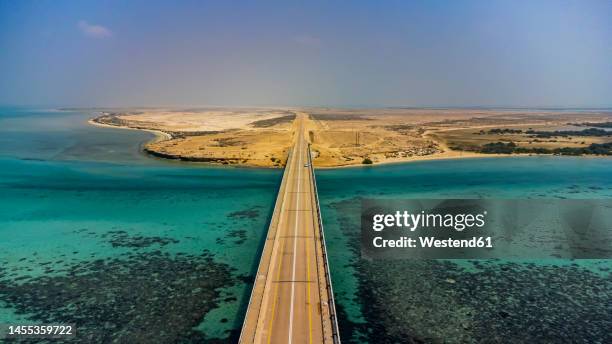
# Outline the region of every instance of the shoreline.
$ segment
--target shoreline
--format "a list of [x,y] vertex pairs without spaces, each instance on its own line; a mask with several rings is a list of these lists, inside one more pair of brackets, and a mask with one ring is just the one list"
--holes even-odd
[[[194,163],[215,166],[254,168],[276,169],[279,167],[273,167],[257,166],[245,164],[235,164],[231,165],[218,163],[207,161],[198,161],[192,160],[188,157],[178,158],[180,157],[171,158],[165,154],[149,150],[146,147],[147,144],[160,142],[173,139],[171,135],[165,132],[159,130],[135,128],[126,126],[122,126],[100,123],[91,118],[88,123],[95,126],[106,128],[113,128],[149,132],[154,134],[155,138],[145,143],[141,151],[152,158],[168,161],[179,161],[187,163]],[[348,168],[367,167],[381,165],[396,164],[432,160],[444,160],[481,157],[506,156],[502,154],[481,154],[468,152],[469,155],[449,156],[423,156],[416,158],[412,157],[401,160],[388,160],[374,163],[370,165],[362,164],[343,165],[333,166],[323,166],[317,167],[315,162],[315,169],[339,169]]]
[[156,136],[152,139],[143,143],[140,152],[151,159],[163,161],[169,163],[184,163],[193,166],[204,165],[202,166],[225,168],[229,167],[234,168],[261,169],[272,170],[280,168],[278,167],[273,167],[245,164],[225,164],[213,161],[206,161],[192,160],[188,157],[172,157],[163,153],[150,150],[146,147],[149,144],[161,142],[173,139],[172,135],[160,130],[138,128],[100,123],[94,120],[96,118],[91,118],[86,121],[91,125],[103,128],[109,128],[130,130],[137,131],[143,131],[150,132]]
[[404,159],[382,161],[371,164],[354,164],[350,165],[328,166],[314,167],[317,169],[325,170],[332,169],[358,168],[363,167],[369,167],[386,165],[403,164],[413,163],[427,161],[450,160],[455,160],[475,158],[490,158],[499,157],[526,156],[534,156],[536,155],[518,154],[487,154],[469,153],[469,152],[464,155],[431,155],[421,156],[416,158],[412,157]]
[[160,130],[148,129],[134,128],[126,126],[121,126],[106,124],[95,121],[95,117],[90,119],[88,119],[87,123],[94,126],[108,128],[123,129],[127,130],[144,131],[149,132],[155,135],[154,139],[147,142],[145,144],[160,142],[172,139],[171,135],[165,132]]
[[539,157],[573,158],[590,159],[610,159],[612,157],[604,155],[583,155],[579,156],[567,155],[539,154],[474,154],[476,155],[454,156],[450,156],[442,157],[438,156],[425,159],[414,159],[408,160],[388,161],[371,164],[364,164],[346,165],[330,167],[329,166],[321,167],[314,167],[318,170],[331,170],[355,168],[364,168],[380,166],[406,164],[434,161],[454,160],[471,159],[502,158],[523,157],[523,158],[530,157],[536,158]]
[[[551,154],[490,154],[467,152],[448,151],[443,153],[435,155],[427,155],[393,160],[391,159],[370,164],[352,164],[333,166],[316,166],[316,162],[314,168],[320,170],[327,170],[370,167],[399,164],[406,164],[427,161],[432,161],[468,159],[494,158],[515,157],[525,157],[558,156]],[[235,164],[227,164],[211,161],[202,161],[192,160],[188,157],[165,157],[164,154],[149,150],[145,147],[149,144],[161,142],[173,139],[172,135],[160,130],[137,128],[100,123],[91,118],[87,122],[88,124],[99,127],[151,132],[155,137],[145,143],[141,151],[149,157],[169,162],[174,161],[182,162],[192,164],[219,167],[277,169],[280,167],[274,167],[253,165],[237,163]],[[574,156],[574,157],[589,158],[609,158],[609,156],[589,155]]]

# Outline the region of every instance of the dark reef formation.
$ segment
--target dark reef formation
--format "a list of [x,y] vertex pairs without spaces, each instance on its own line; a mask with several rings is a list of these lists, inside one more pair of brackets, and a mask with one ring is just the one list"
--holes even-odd
[[[366,322],[355,323],[348,320],[344,308],[339,304],[340,325],[343,342],[350,343],[520,343],[608,343],[612,342],[612,279],[607,267],[600,267],[601,275],[573,264],[555,265],[532,262],[505,262],[494,260],[471,261],[469,270],[451,261],[435,260],[361,260],[359,240],[351,240],[348,245],[353,254],[351,262],[359,284],[356,298]],[[360,203],[357,198],[330,204],[337,214],[342,234],[350,238],[359,237],[359,215]]]
[[258,217],[259,215],[259,207],[255,207],[247,209],[231,212],[228,216],[229,218],[254,219]]
[[[172,254],[156,250],[154,245],[164,246],[178,241],[170,238],[158,237],[130,236],[125,231],[111,231],[98,237],[110,242],[113,247],[128,247],[131,251],[113,258],[67,261],[62,260],[38,263],[44,270],[43,275],[9,274],[7,266],[0,266],[0,300],[5,304],[34,323],[75,323],[78,335],[68,343],[205,343],[235,342],[238,332],[235,328],[226,339],[212,339],[196,329],[208,312],[229,300],[221,300],[221,289],[241,283],[240,277],[233,276],[234,269],[225,264],[216,262],[212,254],[207,251],[196,254],[177,253]],[[41,342],[33,339],[24,342]]]
[[121,247],[140,248],[149,247],[156,244],[162,247],[172,243],[178,243],[179,241],[175,239],[166,237],[158,237],[142,236],[138,235],[134,236],[130,236],[126,231],[120,230],[110,231],[102,235],[102,237],[108,239],[109,243],[114,247]]

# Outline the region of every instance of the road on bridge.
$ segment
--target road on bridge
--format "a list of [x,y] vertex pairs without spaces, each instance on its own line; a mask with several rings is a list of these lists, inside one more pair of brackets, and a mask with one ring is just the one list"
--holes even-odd
[[255,281],[240,339],[240,343],[328,343],[339,342],[336,331],[333,304],[330,309],[331,284],[327,282],[324,248],[318,221],[318,202],[315,197],[314,174],[311,169],[308,144],[304,137],[304,127],[305,115],[299,113],[294,123],[296,127],[293,147],[289,155]]

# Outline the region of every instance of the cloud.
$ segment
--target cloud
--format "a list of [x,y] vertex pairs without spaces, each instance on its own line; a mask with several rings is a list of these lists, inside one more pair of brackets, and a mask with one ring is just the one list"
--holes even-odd
[[91,24],[84,20],[80,20],[78,23],[78,27],[81,32],[85,35],[89,37],[98,38],[106,38],[112,36],[112,31],[107,28],[103,26],[99,25]]
[[322,40],[317,37],[312,36],[307,34],[305,35],[301,35],[293,37],[293,41],[302,46],[315,48],[321,46],[321,41]]

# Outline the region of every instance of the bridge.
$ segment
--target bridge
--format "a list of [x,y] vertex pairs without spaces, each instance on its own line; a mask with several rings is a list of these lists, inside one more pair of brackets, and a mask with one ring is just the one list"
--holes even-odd
[[239,341],[241,343],[340,343],[336,314],[315,177],[310,147],[304,136],[304,115],[298,114],[294,123],[295,130],[293,147],[290,151],[260,261]]

